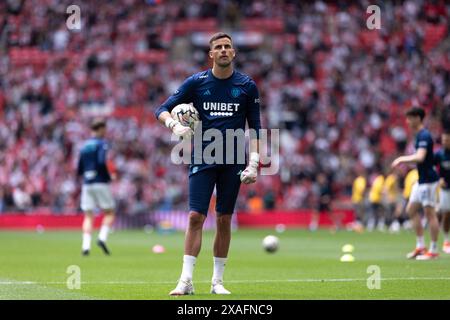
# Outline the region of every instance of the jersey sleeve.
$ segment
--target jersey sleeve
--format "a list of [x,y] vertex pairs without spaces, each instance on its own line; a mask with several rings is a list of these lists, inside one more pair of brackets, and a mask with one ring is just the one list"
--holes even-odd
[[422,148],[427,149],[430,144],[430,137],[428,135],[422,134],[417,136],[416,148],[418,149]]
[[102,165],[106,165],[106,156],[108,148],[108,144],[107,143],[103,143],[99,146],[98,157],[98,163]]
[[260,101],[259,92],[255,83],[252,80],[249,87],[248,98],[248,105],[246,115],[247,122],[250,129],[254,129],[255,132],[251,132],[250,138],[255,139],[259,139],[259,132],[261,128],[260,113]]
[[190,103],[192,99],[192,90],[195,83],[193,75],[185,80],[183,84],[171,95],[162,105],[158,107],[154,114],[158,120],[160,114],[165,111],[169,112],[176,106],[183,103]]

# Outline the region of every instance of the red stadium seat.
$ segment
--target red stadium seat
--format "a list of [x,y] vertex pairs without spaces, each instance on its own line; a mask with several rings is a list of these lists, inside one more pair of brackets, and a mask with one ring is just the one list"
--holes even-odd
[[164,50],[151,50],[141,53],[136,53],[135,56],[136,59],[147,63],[163,63],[167,61],[168,55],[166,51]]
[[365,30],[360,32],[359,36],[361,43],[364,48],[368,49],[373,47],[376,41],[380,39],[380,36],[378,30]]
[[40,49],[30,47],[28,48],[14,48],[9,51],[9,56],[13,65],[25,65],[29,64],[36,65],[46,64],[50,54],[48,52],[39,50]]
[[284,23],[282,19],[255,18],[250,18],[242,21],[242,28],[245,30],[252,31],[256,31],[268,33],[280,33],[284,31]]
[[427,52],[431,50],[435,47],[440,44],[443,40],[447,33],[447,27],[445,24],[437,25],[429,23],[425,25],[424,32],[425,30],[424,41],[423,49],[426,53]]
[[175,23],[174,28],[174,34],[179,36],[191,33],[192,32],[214,32],[217,30],[218,26],[216,19],[208,18],[210,19],[204,19],[182,20]]

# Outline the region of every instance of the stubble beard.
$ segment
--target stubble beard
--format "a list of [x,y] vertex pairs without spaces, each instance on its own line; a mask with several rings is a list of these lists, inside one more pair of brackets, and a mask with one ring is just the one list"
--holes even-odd
[[226,68],[230,66],[232,62],[230,61],[224,62],[220,62],[220,58],[217,62],[216,60],[216,64],[218,67],[225,68]]

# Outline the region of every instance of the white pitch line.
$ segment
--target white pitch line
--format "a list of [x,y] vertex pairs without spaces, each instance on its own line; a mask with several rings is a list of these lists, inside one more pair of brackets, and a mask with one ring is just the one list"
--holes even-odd
[[[251,280],[228,280],[227,283],[234,283],[238,284],[243,283],[284,283],[289,282],[294,283],[321,282],[350,282],[367,281],[367,278],[342,278],[340,279],[273,279]],[[158,281],[154,282],[150,281],[105,281],[103,282],[81,282],[81,284],[90,285],[144,285],[167,284],[176,284],[176,281]],[[438,281],[436,280],[450,281],[450,277],[407,277],[405,278],[381,278],[380,281]],[[0,281],[0,285],[62,285],[67,283],[65,282],[45,282],[23,281]],[[211,281],[203,280],[194,282],[198,283],[209,283]]]

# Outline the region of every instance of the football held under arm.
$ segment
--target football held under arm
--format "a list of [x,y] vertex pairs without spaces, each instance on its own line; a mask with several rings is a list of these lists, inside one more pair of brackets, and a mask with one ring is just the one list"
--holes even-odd
[[174,107],[182,103],[189,103],[191,99],[191,95],[193,84],[193,76],[187,78],[178,90],[177,90],[155,111],[155,115],[158,120],[168,128],[176,135],[180,137],[188,136],[192,134],[192,130],[188,127],[181,125],[179,121],[173,119],[170,112]]

